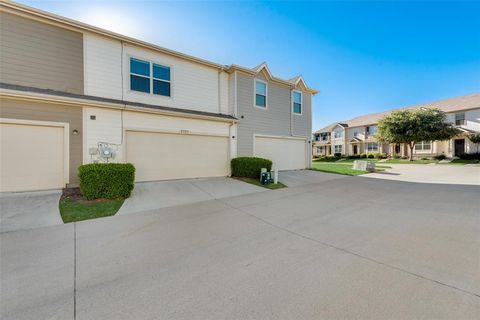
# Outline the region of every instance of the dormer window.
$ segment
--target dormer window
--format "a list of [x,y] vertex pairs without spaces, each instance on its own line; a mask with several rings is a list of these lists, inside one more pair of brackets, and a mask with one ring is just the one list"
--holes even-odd
[[294,114],[298,114],[301,115],[302,113],[302,92],[298,91],[293,91],[292,96],[293,94],[292,104],[293,102],[292,109]]
[[259,80],[255,80],[255,105],[256,107],[265,108],[267,107],[267,86],[266,82]]
[[134,58],[130,58],[130,90],[169,97],[171,96],[171,80],[170,67],[157,64]]

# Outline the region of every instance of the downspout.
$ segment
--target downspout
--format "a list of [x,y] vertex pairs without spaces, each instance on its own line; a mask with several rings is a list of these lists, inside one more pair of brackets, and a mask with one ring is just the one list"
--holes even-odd
[[218,112],[219,114],[223,113],[221,111],[221,74],[224,70],[224,69],[223,65],[219,70],[218,72],[217,81],[218,86],[217,91],[218,89],[218,95],[217,99],[218,103]]
[[293,117],[292,102],[292,98],[294,86],[291,85],[290,88],[289,108],[290,120],[290,136],[294,136],[293,133]]

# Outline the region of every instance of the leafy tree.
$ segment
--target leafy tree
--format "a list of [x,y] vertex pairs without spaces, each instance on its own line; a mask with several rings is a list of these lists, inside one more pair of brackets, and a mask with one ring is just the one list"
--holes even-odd
[[421,108],[423,109],[406,109],[393,112],[379,121],[376,136],[379,141],[391,143],[406,144],[410,146],[410,161],[413,160],[413,151],[416,143],[423,141],[449,140],[460,132],[452,124],[446,122],[446,115],[444,112],[434,108],[430,109]]
[[480,144],[480,134],[473,134],[469,136],[470,141],[477,145],[476,147],[477,149],[477,153],[478,151],[478,147],[479,149],[478,145]]

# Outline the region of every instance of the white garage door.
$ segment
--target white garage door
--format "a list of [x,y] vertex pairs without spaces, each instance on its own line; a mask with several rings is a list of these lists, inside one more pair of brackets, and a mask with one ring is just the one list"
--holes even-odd
[[65,186],[64,173],[64,128],[60,127],[20,124],[0,123],[0,191],[24,191],[54,189],[62,188]]
[[187,135],[151,132],[127,131],[126,138],[126,161],[132,163],[136,166],[136,181],[150,181],[172,179],[223,176],[229,175],[228,142],[228,137],[193,135]]
[[302,139],[289,138],[277,137],[279,138],[271,137],[267,137],[255,136],[255,156],[272,160],[273,162],[273,169],[285,170],[306,169],[306,140]]

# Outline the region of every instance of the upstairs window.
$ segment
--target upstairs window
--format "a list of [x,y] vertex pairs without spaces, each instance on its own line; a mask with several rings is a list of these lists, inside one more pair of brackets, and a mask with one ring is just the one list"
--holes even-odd
[[146,61],[130,58],[130,86],[131,90],[141,92],[150,93],[150,63]]
[[334,138],[342,138],[343,136],[343,131],[337,130],[335,130],[334,133]]
[[130,90],[135,91],[171,97],[171,82],[170,68],[166,66],[161,65],[138,59],[132,58],[130,60]]
[[298,91],[293,91],[293,113],[298,114],[302,114],[302,93]]
[[156,64],[153,64],[153,94],[156,94],[169,97],[171,94],[170,71],[170,68],[168,67]]
[[368,126],[366,129],[367,134],[371,135],[375,135],[377,128],[377,127],[373,125],[374,126]]
[[463,112],[461,113],[456,113],[455,116],[455,125],[464,125],[466,124],[465,117],[465,113]]
[[260,80],[255,80],[255,106],[262,108],[266,108],[267,104],[267,84],[264,82]]

